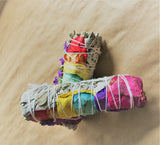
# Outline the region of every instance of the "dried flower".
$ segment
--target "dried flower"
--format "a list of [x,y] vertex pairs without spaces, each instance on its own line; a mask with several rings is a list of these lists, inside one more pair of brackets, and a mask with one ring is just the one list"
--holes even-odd
[[68,47],[67,46],[67,41],[65,41],[64,46],[65,51],[67,51]]
[[56,76],[54,81],[53,82],[56,86],[58,83],[58,77]]
[[63,72],[59,70],[58,74],[60,78],[63,74]]
[[61,61],[61,65],[65,64],[64,63],[64,58],[60,58],[59,60]]

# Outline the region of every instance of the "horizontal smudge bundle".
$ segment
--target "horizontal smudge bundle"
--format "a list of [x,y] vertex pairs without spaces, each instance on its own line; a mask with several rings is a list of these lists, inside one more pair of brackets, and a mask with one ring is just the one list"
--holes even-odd
[[145,94],[144,96],[142,80],[140,78],[127,75],[116,75],[114,76],[106,77],[95,79],[87,80],[79,82],[61,84],[55,85],[51,85],[45,84],[32,86],[32,88],[27,91],[22,95],[21,99],[22,113],[26,120],[38,121],[43,125],[62,125],[64,124],[71,128],[75,129],[77,124],[80,122],[81,118],[89,115],[93,115],[102,111],[117,111],[126,110],[138,107],[142,107],[147,103]]

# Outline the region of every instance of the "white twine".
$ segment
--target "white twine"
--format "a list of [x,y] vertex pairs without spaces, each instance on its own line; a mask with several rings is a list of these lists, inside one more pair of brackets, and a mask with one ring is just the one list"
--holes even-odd
[[119,74],[118,77],[118,88],[119,100],[119,110],[121,107],[121,99],[120,92],[119,79]]
[[94,111],[93,108],[94,110],[93,105],[92,97],[93,89],[93,80],[91,79],[92,82],[91,87],[91,98],[92,110],[92,116],[94,113]]
[[[27,92],[28,106],[29,107],[29,110],[32,117],[36,121],[39,122],[39,120],[35,117],[35,100],[37,99],[35,98],[33,102],[33,108],[31,107],[30,97],[31,95],[29,94],[29,91]],[[32,95],[33,95],[33,94]]]
[[129,85],[128,82],[128,81],[124,75],[120,75],[120,76],[124,81],[128,90],[130,97],[130,108],[131,110],[134,106],[133,96]]
[[[55,99],[53,97],[52,108],[53,110],[51,111],[51,108],[50,108],[50,112],[53,118],[55,123],[56,122],[56,118],[54,114],[54,108],[55,108]],[[55,93],[55,95],[57,100],[57,92],[56,92],[56,89],[54,85],[53,89]],[[48,96],[49,98],[50,96]],[[48,103],[50,103],[48,102]],[[53,111],[53,112],[52,112]]]
[[[130,108],[131,110],[134,106],[133,94],[132,93],[130,87],[128,83],[128,81],[124,75],[119,75],[118,73],[117,78],[118,76],[117,80],[118,79],[117,85],[118,83],[118,88],[119,102],[119,106],[118,108],[117,104],[115,100],[115,96],[114,96],[111,88],[109,84],[109,82],[106,86],[106,106],[107,104],[107,98],[108,100],[107,91],[107,85],[109,89],[110,89],[111,93],[114,103],[115,106],[117,110],[120,109],[121,109],[121,99],[120,88],[119,84],[120,86],[119,77],[121,77],[121,79],[125,82],[127,89],[129,93],[130,99]],[[106,80],[106,76],[105,78],[105,82],[108,82]],[[107,106],[104,107],[107,109]]]
[[72,116],[73,104],[73,99],[74,95],[75,85],[72,87],[72,93],[71,106],[71,118]]
[[78,41],[72,38],[73,39],[68,39],[71,40],[80,44],[85,46],[85,44]]
[[[57,90],[56,91],[56,86],[51,86],[44,84],[47,88],[47,93],[48,99],[47,97],[48,103],[48,107],[50,110],[51,111],[50,101],[51,95],[55,95],[58,102],[64,115],[65,115],[66,119],[75,120],[82,118],[79,116],[84,115],[82,108],[81,97],[81,83],[84,81],[80,82],[79,81],[78,95],[78,100],[79,104],[78,105],[79,117],[73,118],[72,119],[73,103],[74,92],[75,90],[76,84],[77,83],[69,82],[75,85],[73,87],[72,90],[71,108],[71,112],[70,116],[68,116],[63,107],[58,97]],[[105,85],[106,91],[106,92],[105,110],[102,109],[98,98],[97,95],[97,93],[95,93],[95,95],[99,109],[102,113],[102,111],[107,111],[107,107],[108,99],[107,90],[109,87],[114,103],[114,104],[117,110],[119,109],[120,111],[121,107],[121,101],[120,86],[120,82],[119,78],[121,78],[124,82],[126,86],[129,93],[130,99],[130,109],[134,107],[134,104],[133,95],[131,91],[131,89],[129,85],[128,81],[124,75],[118,75],[117,78],[118,88],[119,104],[117,107],[117,103],[116,103],[114,94],[113,94],[111,86],[109,84],[111,80],[114,76],[108,81],[107,82],[107,77],[105,77],[103,78],[105,82],[106,86]],[[38,94],[38,92],[37,91],[34,95],[32,91],[32,93],[35,97],[34,101],[33,99],[33,104],[31,107],[31,100],[30,95],[31,97],[31,91],[28,91],[27,93],[28,105],[30,113],[32,117],[35,121],[39,122],[41,120],[38,120],[35,116],[35,109],[36,97]],[[93,91],[96,92],[94,86],[94,80],[92,79],[87,81],[90,82],[91,82],[91,98],[92,116],[94,113],[94,104],[92,100],[92,97]],[[55,123],[56,119],[54,112],[55,112],[54,107],[55,109],[55,102],[53,97],[53,103],[52,101],[53,107],[53,112],[50,112],[54,120]],[[38,85],[28,84],[33,87],[34,85],[34,91],[40,86]],[[40,94],[46,92],[46,90],[41,90]],[[50,89],[55,92],[52,92],[51,94]],[[86,83],[82,84],[85,85],[85,84]]]
[[[64,82],[65,83],[73,83],[71,82],[60,78],[60,80]],[[79,82],[81,81],[75,78],[73,78],[71,79],[77,82]],[[64,76],[68,78],[70,77],[68,76]]]
[[104,79],[105,79],[106,87],[105,86],[106,91],[106,95],[105,98],[106,96],[105,100],[106,98],[105,105],[105,110],[103,111],[107,111],[107,105],[108,101],[107,88],[108,84],[106,76]]
[[[81,67],[77,67],[70,65],[66,66],[65,67],[74,69],[86,74],[89,74],[87,72],[83,72],[80,68],[88,70],[87,69],[89,68]],[[68,60],[67,63],[69,63]]]
[[[101,106],[99,102],[99,100],[97,96],[97,93],[95,93],[96,100],[97,100],[98,106],[100,110],[101,111],[102,111]],[[93,79],[92,81],[92,85],[93,87],[92,87],[94,91],[95,92],[93,83]],[[92,108],[93,108],[93,107],[92,106]]]
[[81,112],[83,115],[83,113],[81,101],[81,96],[80,91],[81,83],[80,81],[80,85],[78,89],[78,93],[79,103],[79,117]]
[[[95,70],[95,66],[98,60],[98,57],[97,57],[93,59],[96,59],[95,62],[96,63],[91,65],[91,64],[80,63],[86,65],[87,67],[88,68],[82,67],[76,67],[72,66],[70,62],[68,62],[64,57],[65,62],[71,65],[67,66],[64,67],[66,67],[74,69],[79,71],[85,74],[88,74],[88,73],[85,72],[81,70],[81,68],[86,69],[90,70],[89,71],[89,76],[91,76],[94,70]],[[65,51],[65,55],[66,54],[70,57],[76,62],[76,59],[72,56],[69,54],[89,54],[87,55],[92,54],[96,54],[97,52],[98,55],[101,54],[100,50],[98,49],[99,50],[95,50],[95,52],[84,52],[72,53]],[[84,46],[82,46],[70,43],[67,44],[77,46],[79,47],[86,48],[85,45],[85,44],[73,39],[69,39],[80,44]],[[90,48],[93,49],[93,47],[91,47],[93,43],[95,40],[96,39],[94,39],[89,46],[88,49]],[[65,65],[60,65],[63,66]]]
[[[78,68],[89,69],[87,68],[91,69],[95,69],[95,66],[94,68],[95,65],[91,65],[83,63],[80,63],[86,66],[88,66],[88,68],[82,67],[78,67],[72,66],[72,68],[79,70]],[[68,64],[69,64],[71,63],[64,58],[65,62]],[[63,66],[64,66],[64,65],[60,65]],[[65,67],[66,67],[67,66],[65,66]]]

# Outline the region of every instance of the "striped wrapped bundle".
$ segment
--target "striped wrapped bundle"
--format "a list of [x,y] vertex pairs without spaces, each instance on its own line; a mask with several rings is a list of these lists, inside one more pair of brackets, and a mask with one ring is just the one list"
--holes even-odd
[[96,64],[101,53],[100,48],[101,50],[102,39],[100,35],[99,37],[99,34],[90,33],[86,32],[82,33],[77,33],[75,32],[70,34],[70,38],[64,45],[64,57],[60,59],[61,63],[61,66],[58,73],[58,77],[55,77],[54,83],[57,84],[65,83],[70,82],[78,82],[84,80],[92,79]]
[[[101,54],[101,49],[102,39],[97,32],[96,34],[92,32],[93,33],[84,32],[80,33],[76,33],[74,30],[74,33],[71,33],[68,42],[65,42],[64,47],[64,57],[58,60],[62,61],[61,62],[61,66],[58,73],[58,77],[56,76],[54,81],[53,81],[55,85],[60,84],[71,82],[79,82],[83,80],[87,80],[92,78],[95,68],[97,62],[100,54]],[[68,123],[64,123],[61,125],[71,128],[75,128],[76,126],[75,124],[71,126],[72,125],[68,125]],[[75,121],[78,123],[82,120],[80,119]],[[73,122],[72,119],[71,122]]]
[[142,80],[139,78],[126,75],[118,75],[114,76],[106,77],[95,79],[78,82],[61,84],[57,85],[49,85],[45,84],[32,86],[34,87],[23,94],[21,99],[22,113],[26,120],[38,121],[43,125],[59,125],[68,124],[68,127],[75,129],[77,124],[80,122],[80,119],[86,116],[93,115],[102,111],[115,111],[126,110],[138,107],[142,107],[147,103],[145,94],[144,96]]

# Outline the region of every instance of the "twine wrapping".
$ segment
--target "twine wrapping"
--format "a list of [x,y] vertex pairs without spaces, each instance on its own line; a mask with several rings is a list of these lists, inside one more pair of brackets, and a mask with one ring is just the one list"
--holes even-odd
[[71,32],[69,41],[64,43],[64,57],[60,59],[61,63],[61,66],[58,73],[58,77],[55,77],[55,79],[53,82],[56,84],[60,83],[77,82],[84,80],[92,79],[93,75],[99,56],[101,53],[101,48],[102,40],[101,36],[99,36],[98,32],[97,34],[85,32],[83,33],[78,33],[74,32],[73,35]]
[[30,120],[40,122],[41,124],[56,125],[67,123],[73,125],[80,121],[79,119],[89,115],[93,115],[99,112],[106,111],[117,111],[126,110],[138,107],[143,107],[146,103],[146,96],[144,95],[143,88],[142,80],[139,78],[126,75],[117,75],[115,76],[105,77],[101,78],[83,81],[75,83],[68,83],[56,85],[51,85],[45,84],[32,86],[33,88],[27,91],[23,94],[21,99],[22,113],[26,120]]

